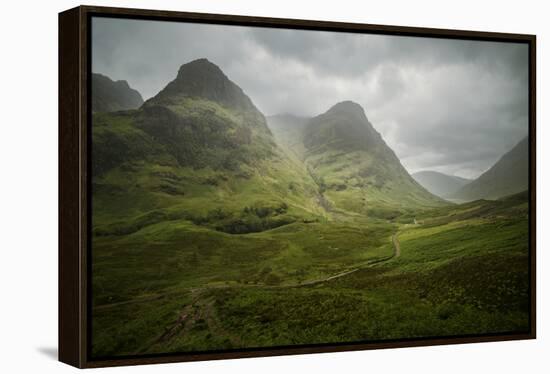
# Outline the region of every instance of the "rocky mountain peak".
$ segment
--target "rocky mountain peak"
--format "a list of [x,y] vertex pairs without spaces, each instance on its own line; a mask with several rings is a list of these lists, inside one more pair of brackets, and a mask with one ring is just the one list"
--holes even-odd
[[143,100],[141,94],[130,86],[126,80],[120,80],[114,81],[107,76],[97,73],[92,73],[91,79],[92,91],[92,112],[111,112],[124,110],[137,109],[143,104]]
[[338,148],[349,149],[364,149],[367,147],[371,147],[383,142],[379,134],[368,120],[362,107],[358,104],[352,101],[344,101],[334,105],[326,112],[318,116],[311,119],[306,129],[305,144],[307,148],[317,147],[323,144]]
[[363,107],[359,104],[353,101],[347,100],[348,101],[343,101],[336,104],[329,109],[326,113],[332,113],[346,115],[355,117],[355,119],[360,120],[367,120]]
[[185,64],[180,67],[176,78],[171,82],[156,96],[151,100],[155,101],[177,96],[181,96],[196,97],[214,101],[222,105],[241,110],[250,110],[257,111],[251,100],[243,91],[243,90],[230,80],[217,65],[205,58],[201,58]]

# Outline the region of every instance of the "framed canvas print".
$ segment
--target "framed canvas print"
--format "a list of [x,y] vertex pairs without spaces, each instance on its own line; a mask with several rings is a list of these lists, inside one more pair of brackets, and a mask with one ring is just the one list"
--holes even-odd
[[535,36],[510,34],[96,7],[71,8],[59,15],[59,230],[59,360],[78,367],[90,367],[492,341],[535,338]]

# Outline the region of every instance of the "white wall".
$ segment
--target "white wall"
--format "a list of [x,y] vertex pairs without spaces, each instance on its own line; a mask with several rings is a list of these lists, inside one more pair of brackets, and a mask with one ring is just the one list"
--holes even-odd
[[[57,343],[57,12],[79,5],[74,1],[22,1],[10,0],[2,3],[0,90],[1,99],[0,152],[0,371],[5,373],[32,372],[68,372],[74,370],[54,360]],[[543,1],[482,1],[477,0],[445,1],[357,1],[339,0],[324,3],[294,0],[262,1],[245,0],[219,1],[212,0],[160,1],[97,1],[94,5],[105,5],[324,20],[538,34],[538,160],[539,222],[538,249],[539,339],[535,341],[478,344],[270,358],[248,359],[99,370],[98,371],[167,373],[171,372],[214,373],[222,370],[226,373],[276,373],[314,371],[318,373],[337,373],[349,370],[394,373],[491,373],[547,372],[550,365],[549,299],[546,294],[550,280],[550,272],[543,269],[548,264],[546,251],[549,241],[543,232],[543,216],[549,213],[549,200],[541,193],[550,189],[548,167],[550,150],[542,145],[550,141],[547,127],[550,98],[544,96],[549,85],[550,50],[547,46],[550,36],[548,14]]]

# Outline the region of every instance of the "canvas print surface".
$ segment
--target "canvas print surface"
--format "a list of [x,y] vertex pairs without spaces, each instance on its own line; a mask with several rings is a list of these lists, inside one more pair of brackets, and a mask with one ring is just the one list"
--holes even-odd
[[529,332],[528,161],[528,44],[284,29],[92,17],[91,132],[91,357],[99,358],[276,347]]

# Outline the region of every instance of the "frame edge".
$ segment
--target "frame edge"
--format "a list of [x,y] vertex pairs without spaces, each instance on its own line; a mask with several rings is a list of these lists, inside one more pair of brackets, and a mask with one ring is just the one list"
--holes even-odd
[[376,34],[427,37],[451,39],[482,40],[501,41],[529,42],[536,36],[532,34],[523,34],[494,31],[488,31],[457,29],[450,29],[415,26],[404,26],[354,22],[319,20],[295,18],[282,18],[262,16],[212,13],[138,8],[81,5],[81,10],[88,13],[135,19],[142,17],[149,19],[154,18],[166,21],[174,20],[185,21],[201,21],[205,23],[214,23],[230,25],[276,28],[288,28],[323,31],[371,33]]
[[58,129],[59,133],[58,158],[58,200],[58,233],[59,237],[58,254],[58,360],[69,365],[82,368],[84,363],[81,340],[83,332],[81,326],[82,317],[81,300],[82,295],[81,282],[81,223],[80,218],[81,212],[80,199],[81,193],[79,160],[81,155],[80,136],[81,91],[80,68],[81,59],[80,52],[81,43],[80,20],[81,8],[76,7],[58,14],[58,57],[59,61],[58,72]]
[[531,291],[530,296],[531,300],[530,333],[532,339],[537,339],[537,263],[536,259],[537,255],[536,237],[537,233],[537,207],[536,202],[537,180],[537,162],[536,151],[537,147],[536,126],[536,113],[537,89],[536,71],[537,61],[536,47],[537,41],[536,35],[531,35],[529,42],[529,141],[529,184],[530,202],[529,206],[530,222],[529,226],[530,234],[529,240],[530,256],[530,273],[531,277],[530,282]]
[[[536,36],[529,34],[516,34],[414,27],[386,26],[382,25],[245,16],[124,8],[89,6],[84,5],[59,13],[59,229],[59,361],[78,368],[89,368],[196,361],[355,351],[362,350],[416,347],[453,344],[476,343],[536,339],[536,192]],[[190,20],[219,21],[225,24],[230,23],[269,27],[291,27],[307,29],[329,28],[336,32],[344,28],[351,32],[377,31],[385,34],[404,35],[414,35],[420,33],[427,37],[460,38],[467,34],[469,39],[505,39],[518,42],[527,42],[530,47],[530,79],[529,123],[531,203],[531,286],[531,330],[527,333],[489,337],[418,340],[405,342],[371,343],[351,346],[306,347],[203,354],[179,354],[171,356],[90,360],[87,356],[87,330],[86,277],[87,267],[86,248],[87,224],[86,220],[87,198],[86,194],[87,168],[87,95],[87,35],[86,22],[88,14],[109,13],[113,15],[139,16],[146,14],[161,18],[180,17]]]

